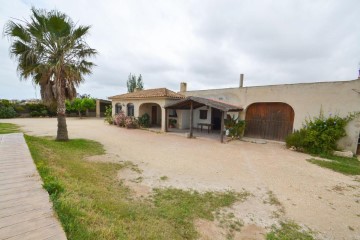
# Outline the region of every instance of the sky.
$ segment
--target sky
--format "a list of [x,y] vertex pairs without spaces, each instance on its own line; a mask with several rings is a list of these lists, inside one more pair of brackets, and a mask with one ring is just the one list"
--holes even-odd
[[[31,7],[51,10],[56,9],[65,13],[79,25],[91,25],[90,33],[85,41],[100,53],[92,61],[97,65],[93,70],[93,74],[85,77],[85,81],[77,91],[82,94],[89,94],[93,97],[105,99],[110,96],[127,92],[126,83],[129,74],[142,74],[145,89],[165,87],[174,91],[179,91],[180,82],[187,82],[188,90],[239,87],[239,73],[245,74],[244,86],[254,86],[308,82],[337,81],[357,79],[360,59],[360,0],[354,0],[189,0],[102,0],[0,0],[0,26],[2,30],[6,22],[12,18],[29,19]],[[9,56],[10,43],[8,38],[0,37],[0,98],[13,99],[40,98],[39,88],[33,85],[31,79],[21,81],[16,71],[17,62]]]

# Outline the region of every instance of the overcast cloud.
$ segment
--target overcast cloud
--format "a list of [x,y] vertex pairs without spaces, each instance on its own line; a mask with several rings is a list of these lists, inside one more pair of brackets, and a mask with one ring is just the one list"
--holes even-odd
[[[129,73],[142,74],[146,88],[166,87],[178,91],[180,82],[187,81],[189,90],[231,87],[238,87],[240,72],[245,74],[245,86],[322,81],[336,81],[357,79],[360,57],[360,0],[354,0],[256,0],[219,0],[215,1],[163,0],[131,0],[125,1],[113,0],[101,1],[71,0],[10,0],[0,0],[0,23],[1,29],[10,18],[28,18],[31,6],[48,9],[56,9],[66,13],[78,24],[92,26],[87,42],[100,53],[93,61],[97,64],[92,75],[86,77],[86,81],[78,91],[98,98],[102,98],[126,92],[126,81]],[[9,41],[3,37],[0,41],[0,98],[21,99],[39,97],[39,88],[35,89],[30,81],[19,81],[14,60],[9,58]]]

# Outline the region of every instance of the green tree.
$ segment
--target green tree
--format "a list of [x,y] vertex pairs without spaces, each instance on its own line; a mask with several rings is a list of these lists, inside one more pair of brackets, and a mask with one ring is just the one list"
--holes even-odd
[[136,84],[136,88],[140,89],[141,91],[143,88],[143,84],[142,75],[140,74],[137,80]]
[[96,108],[96,100],[92,98],[83,98],[82,101],[82,106],[85,110],[86,112],[87,117],[88,115],[88,111]]
[[96,103],[95,99],[87,97],[83,98],[76,98],[71,101],[67,100],[66,103],[66,109],[69,111],[77,111],[79,116],[80,119],[82,117],[81,112],[86,111],[88,114],[88,110],[94,109],[96,107]]
[[133,75],[130,73],[128,77],[127,84],[128,92],[134,92],[135,88],[137,88],[141,90],[144,88],[143,85],[142,75],[140,74],[138,78],[137,78],[135,74]]
[[22,79],[31,79],[36,84],[40,86],[41,96],[45,103],[49,105],[56,103],[58,127],[56,140],[64,141],[68,140],[68,134],[65,115],[65,99],[73,99],[76,95],[76,88],[80,83],[84,81],[84,75],[91,74],[91,70],[94,64],[86,59],[97,55],[96,50],[89,47],[89,45],[85,42],[85,38],[89,31],[90,26],[77,26],[67,15],[56,10],[49,11],[32,8],[31,10],[32,14],[29,21],[25,20],[8,21],[5,26],[4,35],[9,37],[11,42],[10,55],[16,59],[18,64],[17,69]]
[[131,72],[128,77],[127,84],[127,88],[129,93],[131,92],[135,92],[134,91],[136,87],[136,76],[131,74]]

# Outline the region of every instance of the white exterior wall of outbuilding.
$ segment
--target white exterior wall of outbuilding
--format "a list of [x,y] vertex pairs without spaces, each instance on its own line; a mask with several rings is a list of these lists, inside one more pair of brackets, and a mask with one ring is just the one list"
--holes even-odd
[[[295,112],[294,123],[294,129],[300,129],[306,118],[311,117],[318,116],[321,109],[325,115],[334,114],[341,116],[345,116],[351,112],[360,112],[360,79],[355,80],[335,82],[304,83],[298,84],[291,84],[267,86],[247,87],[235,88],[219,89],[192,91],[182,92],[187,96],[196,96],[220,100],[232,104],[243,107],[244,111],[241,114],[241,118],[245,120],[246,109],[250,104],[260,102],[282,102],[291,106]],[[360,130],[360,122],[354,121],[347,126],[348,138],[345,142],[340,141],[340,145],[346,149],[356,152],[357,140]]]

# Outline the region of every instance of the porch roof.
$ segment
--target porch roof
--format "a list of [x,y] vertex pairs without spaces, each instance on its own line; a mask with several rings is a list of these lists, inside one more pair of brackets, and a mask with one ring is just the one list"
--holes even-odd
[[111,99],[139,99],[158,98],[179,99],[181,99],[185,97],[184,95],[177,93],[174,92],[166,88],[155,88],[157,89],[152,89],[142,90],[124,94],[112,96],[108,98]]
[[242,107],[238,106],[237,106],[223,102],[217,100],[204,98],[200,97],[190,96],[183,99],[178,101],[178,102],[165,106],[166,109],[190,109],[191,107],[191,102],[192,104],[194,109],[204,106],[208,106],[222,111],[225,112],[229,112],[242,111],[243,109]]

